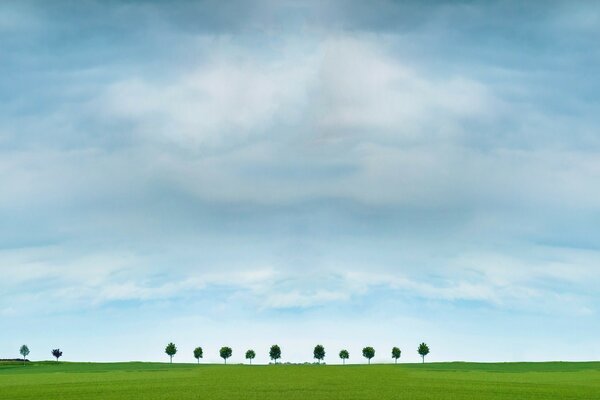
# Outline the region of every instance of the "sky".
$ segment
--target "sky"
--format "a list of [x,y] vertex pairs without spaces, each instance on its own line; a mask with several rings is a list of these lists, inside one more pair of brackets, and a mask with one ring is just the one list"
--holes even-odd
[[0,358],[17,357],[20,345],[28,344],[33,360],[51,359],[50,349],[61,348],[67,361],[168,361],[163,348],[172,340],[180,349],[173,362],[193,362],[192,348],[203,346],[205,363],[220,362],[218,348],[233,347],[232,363],[243,362],[246,349],[255,349],[258,363],[267,363],[269,345],[280,344],[283,362],[310,362],[315,344],[325,345],[327,363],[339,363],[338,351],[348,349],[351,363],[364,363],[360,349],[373,345],[376,362],[391,362],[391,347],[402,348],[402,362],[418,362],[417,345],[425,341],[431,349],[428,361],[592,360],[600,358],[600,82],[597,71],[600,60],[600,4],[594,2],[360,1],[24,1],[0,2]]

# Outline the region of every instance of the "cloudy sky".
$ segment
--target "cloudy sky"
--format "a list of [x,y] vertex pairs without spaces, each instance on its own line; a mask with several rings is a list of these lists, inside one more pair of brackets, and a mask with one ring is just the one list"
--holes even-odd
[[363,362],[359,352],[366,344],[376,347],[376,361],[389,363],[391,346],[400,346],[405,362],[418,362],[417,344],[425,340],[432,348],[431,361],[583,360],[600,358],[600,151],[599,66],[600,5],[592,2],[496,2],[290,1],[221,2],[61,1],[3,1],[0,10],[0,358],[15,357],[21,344],[29,344],[32,359],[48,359],[52,348],[61,347],[66,360],[166,360],[164,345],[173,340],[181,350],[174,361],[191,363],[193,347],[204,346],[206,362],[218,362],[218,347],[233,346],[233,362],[242,362],[245,349],[255,348],[258,362],[267,362],[268,347],[277,342],[282,348],[284,361],[310,361],[314,344],[325,344],[329,363],[336,363],[339,349],[348,348],[351,362]]

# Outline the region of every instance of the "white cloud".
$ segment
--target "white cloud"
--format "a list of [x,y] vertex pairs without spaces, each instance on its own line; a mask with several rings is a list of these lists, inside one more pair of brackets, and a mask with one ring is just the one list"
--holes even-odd
[[484,84],[463,76],[438,77],[428,76],[426,71],[419,71],[419,67],[402,61],[402,56],[392,57],[379,42],[386,42],[385,37],[376,37],[371,40],[348,37],[343,37],[326,41],[322,46],[322,59],[317,101],[318,127],[327,135],[355,136],[366,141],[381,139],[394,142],[427,142],[447,139],[461,134],[461,122],[467,118],[484,119],[498,112],[499,102]]
[[[244,49],[234,48],[231,55],[218,50],[207,62],[166,81],[137,78],[116,82],[108,86],[100,98],[91,104],[92,108],[100,107],[105,114],[105,118],[122,120],[132,123],[141,141],[173,142],[185,148],[202,146],[217,147],[228,146],[267,133],[279,119],[299,119],[298,110],[306,107],[308,100],[306,90],[311,84],[314,67],[314,54],[304,57],[297,54],[285,54],[280,58],[256,59]],[[222,40],[208,41],[205,46],[222,46]]]
[[87,255],[65,261],[53,248],[27,252],[7,251],[1,253],[0,262],[5,272],[1,285],[8,291],[15,287],[32,288],[23,292],[13,292],[11,302],[3,305],[3,312],[20,313],[43,309],[49,312],[74,307],[81,310],[125,300],[144,302],[185,298],[202,298],[217,288],[221,288],[224,302],[241,302],[255,310],[324,307],[335,304],[351,304],[356,301],[380,295],[400,299],[414,298],[444,302],[473,301],[493,307],[518,311],[534,311],[549,314],[589,314],[597,311],[590,295],[600,278],[597,266],[600,255],[593,251],[537,247],[531,249],[533,256],[526,257],[496,253],[463,253],[458,257],[447,259],[445,265],[436,265],[425,269],[417,266],[374,264],[367,267],[361,264],[323,265],[313,269],[298,269],[282,265],[256,266],[250,261],[227,266],[213,265],[172,267],[169,273],[146,257],[112,253]]
[[[536,148],[515,149],[500,139],[497,147],[478,146],[478,140],[499,132],[485,132],[490,123],[509,118],[523,134],[542,135],[539,131],[553,124],[553,117],[536,112],[529,116],[520,114],[521,109],[495,91],[496,87],[468,75],[440,74],[403,59],[402,50],[394,51],[394,36],[358,34],[341,36],[312,37],[301,46],[288,37],[270,51],[257,51],[230,38],[213,36],[198,45],[206,60],[172,70],[160,77],[139,75],[100,86],[97,95],[81,109],[70,110],[58,120],[73,118],[72,114],[98,118],[110,124],[103,129],[122,129],[125,136],[134,131],[131,149],[49,151],[37,149],[5,156],[0,162],[0,179],[12,190],[0,200],[8,206],[16,201],[52,200],[61,201],[82,193],[114,196],[116,192],[142,192],[156,179],[167,181],[205,201],[270,204],[290,203],[318,198],[344,198],[376,206],[458,207],[469,204],[473,209],[503,207],[597,207],[600,164],[594,153],[550,147],[538,141]],[[328,176],[332,169],[345,172]]]
[[133,124],[141,138],[157,138],[186,146],[226,146],[268,133],[270,140],[289,135],[282,129],[301,130],[304,140],[329,140],[338,136],[360,135],[359,140],[376,140],[429,139],[460,134],[462,120],[469,118],[481,119],[490,117],[499,112],[500,103],[484,84],[464,76],[434,77],[388,53],[385,37],[331,37],[317,41],[313,46],[303,46],[301,51],[287,51],[295,42],[272,50],[281,54],[266,56],[243,47],[233,46],[224,39],[207,40],[204,47],[225,45],[229,51],[214,51],[206,62],[171,78],[136,78],[112,83],[91,106],[95,110],[99,108],[106,118],[122,119]]

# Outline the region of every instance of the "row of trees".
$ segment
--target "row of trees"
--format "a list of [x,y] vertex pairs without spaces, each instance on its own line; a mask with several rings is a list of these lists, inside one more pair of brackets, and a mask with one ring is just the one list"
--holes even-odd
[[[26,359],[26,357],[30,354],[30,350],[28,346],[25,344],[20,347],[19,351],[20,355],[23,357],[23,363],[25,363]],[[58,359],[62,356],[63,352],[59,349],[53,349],[51,353],[56,359],[58,363]]]
[[[269,356],[276,364],[281,358],[282,353],[280,346],[274,344],[269,351]],[[324,346],[320,345],[314,347],[313,354],[314,358],[320,363],[325,359],[326,354]],[[175,344],[171,342],[165,347],[165,352],[170,358],[170,363],[177,352],[177,348]],[[225,346],[220,349],[219,353],[226,365],[227,359],[232,356],[233,352],[231,348]],[[362,355],[367,359],[369,364],[371,360],[375,355],[375,349],[369,346],[362,349]],[[425,356],[429,354],[430,350],[427,344],[421,343],[416,351],[420,354],[424,363]],[[397,347],[393,347],[391,353],[392,357],[396,364],[401,355],[401,350]],[[203,358],[203,350],[201,346],[194,349],[193,354],[199,363],[200,359]],[[24,364],[27,356],[31,353],[27,345],[23,345],[20,349],[20,353],[23,357]],[[256,355],[254,350],[250,349],[245,352],[245,357],[251,364]],[[339,356],[343,363],[351,356],[345,348],[339,352]],[[52,356],[55,357],[57,362],[63,353],[60,349],[53,349],[51,352]]]
[[[269,351],[269,358],[276,364],[281,358],[282,353],[279,345],[272,345]],[[326,353],[324,346],[318,344],[313,351],[313,356],[320,364],[325,358]],[[224,346],[220,349],[219,354],[223,359],[225,364],[227,364],[227,359],[231,357],[233,353],[232,348]],[[170,363],[177,352],[177,348],[175,344],[171,342],[165,347],[165,352],[170,358]],[[369,364],[371,360],[375,355],[375,349],[369,346],[362,349],[362,355],[367,359]],[[422,357],[423,364],[425,357],[429,354],[430,350],[427,344],[421,343],[417,350],[418,354]],[[396,364],[401,355],[401,350],[397,347],[393,347],[391,353],[392,357]],[[245,352],[245,357],[251,365],[253,359],[256,357],[256,353],[252,348]],[[198,363],[203,356],[203,351],[202,347],[196,347],[193,352],[194,358],[196,358]],[[339,352],[339,356],[344,365],[346,361],[350,356],[348,350],[344,349]]]

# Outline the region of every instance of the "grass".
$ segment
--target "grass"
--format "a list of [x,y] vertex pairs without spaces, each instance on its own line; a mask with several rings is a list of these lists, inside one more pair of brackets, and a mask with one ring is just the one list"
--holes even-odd
[[600,363],[493,363],[487,364],[465,363],[440,363],[424,364],[323,366],[307,365],[284,365],[270,366],[169,364],[155,363],[63,363],[42,362],[29,364],[9,363],[0,364],[0,399],[61,399],[146,399],[287,399],[450,399],[600,399]]

